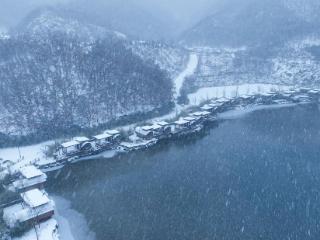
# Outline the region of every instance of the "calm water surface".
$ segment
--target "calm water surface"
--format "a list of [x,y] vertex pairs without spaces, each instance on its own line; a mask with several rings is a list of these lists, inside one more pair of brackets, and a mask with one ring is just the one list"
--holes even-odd
[[233,239],[289,239],[320,239],[320,112],[318,106],[298,106],[290,108],[264,110],[252,113],[238,119],[226,120],[207,130],[200,136],[162,144],[147,152],[141,152],[120,156],[115,159],[82,162],[66,168],[60,172],[51,174],[47,189],[49,193],[63,198],[71,202],[71,207],[85,217],[90,229],[99,240],[110,239],[114,240],[169,239],[183,240],[188,239]]

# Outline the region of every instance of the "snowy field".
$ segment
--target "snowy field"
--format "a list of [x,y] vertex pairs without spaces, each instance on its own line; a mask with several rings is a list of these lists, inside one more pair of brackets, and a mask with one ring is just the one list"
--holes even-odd
[[24,160],[32,162],[39,159],[44,159],[45,157],[44,151],[45,151],[48,146],[54,144],[54,141],[48,141],[36,145],[20,147],[20,148],[16,147],[10,148],[0,149],[0,158],[4,159],[5,160],[11,160],[13,161]]
[[188,97],[190,104],[194,106],[199,105],[205,101],[216,98],[229,97],[234,97],[238,96],[239,97],[244,95],[259,94],[266,93],[272,91],[285,91],[293,88],[291,86],[287,86],[268,84],[244,84],[242,85],[236,85],[226,86],[214,87],[202,88],[198,89],[195,93],[189,94]]
[[250,106],[244,109],[237,109],[228,111],[218,114],[217,118],[220,120],[229,120],[241,118],[246,116],[247,115],[256,111],[267,109],[273,109],[290,107],[298,105],[293,103],[287,103],[289,104],[285,104],[277,105],[279,104],[271,105],[264,105],[254,106]]

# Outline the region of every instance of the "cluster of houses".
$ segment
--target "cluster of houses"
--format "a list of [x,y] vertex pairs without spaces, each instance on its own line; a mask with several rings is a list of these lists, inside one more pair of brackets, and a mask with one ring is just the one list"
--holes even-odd
[[[307,103],[314,100],[319,101],[320,90],[314,89],[300,89],[280,92],[271,92],[253,95],[243,95],[239,97],[215,99],[207,102],[195,111],[190,112],[184,116],[172,121],[156,121],[150,124],[136,127],[132,133],[126,139],[120,131],[116,130],[108,130],[99,135],[94,136],[90,138],[84,137],[77,137],[68,142],[62,143],[57,150],[55,154],[56,162],[62,164],[71,159],[84,157],[90,155],[94,155],[105,151],[112,150],[120,152],[126,152],[146,148],[155,145],[158,141],[175,137],[185,136],[202,130],[206,123],[216,121],[216,117],[217,113],[236,108],[250,105],[269,104],[302,103]],[[33,226],[43,221],[50,219],[54,214],[54,202],[50,199],[44,189],[44,185],[47,179],[46,174],[33,165],[20,168],[16,173],[12,174],[10,183],[7,187],[8,190],[16,192],[18,197],[14,204],[10,204],[3,209],[3,218],[8,227],[13,228],[23,225]]]
[[194,112],[190,112],[185,116],[173,121],[157,121],[147,125],[136,127],[134,131],[129,137],[125,137],[117,130],[108,130],[99,135],[90,138],[84,137],[77,137],[70,141],[60,145],[55,155],[56,160],[59,162],[71,161],[75,158],[79,158],[97,154],[105,151],[112,150],[120,152],[127,152],[149,147],[156,144],[159,140],[168,139],[177,136],[183,136],[200,131],[207,122],[215,121],[217,113],[232,109],[238,107],[245,106],[253,104],[257,105],[262,104],[274,104],[297,103],[310,102],[313,97],[318,97],[320,92],[318,89],[300,89],[283,91],[274,91],[258,94],[250,94],[238,96],[230,98],[223,97],[209,101]]
[[47,194],[44,189],[44,185],[47,179],[47,175],[33,165],[29,165],[21,168],[20,170],[11,176],[11,180],[10,184],[6,187],[7,191],[11,191],[17,193],[17,199],[6,206],[3,210],[3,219],[7,226],[12,229],[24,227],[31,228],[42,222],[47,220],[51,218],[54,214],[54,202],[50,200]]

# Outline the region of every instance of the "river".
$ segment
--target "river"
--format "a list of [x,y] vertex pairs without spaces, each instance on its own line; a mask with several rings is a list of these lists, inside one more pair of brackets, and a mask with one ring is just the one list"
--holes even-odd
[[[302,105],[292,107],[260,110],[240,117],[222,121],[206,129],[202,134],[172,142],[163,143],[148,151],[133,153],[119,156],[113,159],[101,159],[84,162],[69,166],[58,172],[49,174],[49,181],[46,188],[50,195],[62,200],[57,201],[57,207],[65,219],[74,226],[73,233],[89,228],[75,239],[85,239],[94,238],[100,240],[110,239],[114,240],[121,239],[151,239],[155,240],[172,239],[178,240],[193,239],[245,240],[252,239],[319,239],[320,233],[320,113],[318,105]],[[65,202],[69,202],[69,210],[79,214],[67,214]],[[78,225],[75,215],[83,218]]]

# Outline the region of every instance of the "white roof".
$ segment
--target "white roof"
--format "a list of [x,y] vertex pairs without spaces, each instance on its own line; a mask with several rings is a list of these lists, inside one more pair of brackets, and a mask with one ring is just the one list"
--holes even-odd
[[200,108],[203,110],[211,110],[215,108],[215,106],[209,105],[205,105]]
[[185,117],[184,120],[188,121],[192,121],[196,120],[196,118],[191,116],[187,116],[189,117]]
[[205,111],[201,111],[203,112],[195,112],[191,114],[198,117],[199,116],[206,116],[211,114],[212,113]]
[[102,134],[94,136],[95,139],[100,140],[112,137],[112,135],[105,133],[103,134]]
[[152,126],[154,130],[157,130],[161,128],[162,127],[158,124],[155,124]]
[[252,95],[244,94],[246,95],[241,95],[241,98],[247,99],[252,97]]
[[183,119],[180,119],[174,123],[178,125],[183,125],[187,123],[189,123],[189,122]]
[[25,203],[31,207],[34,208],[44,205],[50,202],[50,201],[46,195],[38,189],[34,189],[20,194]]
[[299,94],[301,95],[297,95],[293,97],[294,99],[305,98],[311,98],[309,96],[304,94]]
[[28,166],[27,166],[20,169],[20,173],[26,178],[28,179],[40,176],[42,176],[44,173],[40,170],[34,166],[32,165]]
[[274,93],[268,92],[263,92],[265,93],[260,93],[260,95],[265,96],[270,96],[274,95]]
[[295,93],[297,91],[295,90],[288,90],[284,91],[284,93]]
[[165,126],[169,125],[169,123],[165,121],[162,121],[154,123],[160,126]]
[[209,106],[215,108],[213,107],[218,107],[223,105],[223,103],[214,102],[210,102],[212,103],[208,104]]
[[231,100],[226,98],[222,97],[224,98],[220,98],[215,101],[219,103],[222,102],[227,102]]
[[72,141],[71,141],[64,143],[61,144],[62,147],[66,148],[78,145],[79,143],[79,142],[74,140]]
[[154,127],[152,126],[144,126],[140,128],[145,131],[150,131],[154,129]]
[[74,140],[81,143],[81,142],[85,142],[90,140],[86,137],[76,137],[72,139]]
[[117,130],[106,130],[105,133],[112,135],[116,135],[121,133]]
[[87,137],[76,137],[74,138],[73,139],[73,140],[61,144],[62,147],[66,148],[78,145],[78,144],[83,142],[90,141]]
[[319,90],[315,89],[311,90],[310,89],[309,93],[319,93]]

